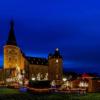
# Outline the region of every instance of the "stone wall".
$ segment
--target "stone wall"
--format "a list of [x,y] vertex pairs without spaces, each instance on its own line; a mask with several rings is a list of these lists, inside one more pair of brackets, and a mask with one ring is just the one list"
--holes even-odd
[[42,65],[34,65],[30,64],[29,67],[29,79],[32,79],[30,78],[35,77],[36,78],[39,73],[41,74],[44,79],[45,76],[47,72],[48,74],[48,66]]

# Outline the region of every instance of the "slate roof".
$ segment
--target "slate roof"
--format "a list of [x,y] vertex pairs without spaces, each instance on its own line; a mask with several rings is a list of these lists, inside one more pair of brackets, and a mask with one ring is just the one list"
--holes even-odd
[[62,58],[62,57],[58,48],[57,47],[55,51],[52,55],[52,53],[49,54],[49,58]]
[[17,46],[17,44],[14,32],[14,22],[12,20],[10,23],[10,29],[8,39],[6,44],[9,45],[13,45]]
[[29,62],[30,64],[41,65],[48,65],[48,60],[45,58],[33,57],[26,57],[26,58]]

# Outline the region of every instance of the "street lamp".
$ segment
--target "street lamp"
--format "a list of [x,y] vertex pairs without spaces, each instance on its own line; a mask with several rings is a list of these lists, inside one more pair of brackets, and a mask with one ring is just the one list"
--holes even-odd
[[56,88],[56,83],[54,79],[51,83],[51,86],[52,90],[56,92],[57,91]]
[[67,80],[67,78],[63,78],[63,82],[66,82]]
[[63,78],[63,80],[64,84],[63,84],[65,88],[70,89],[68,88],[72,87],[72,83],[71,82],[66,79],[68,78]]
[[23,85],[24,87],[24,82],[25,74],[25,70],[22,71],[22,77]]
[[30,80],[35,81],[35,77],[31,77],[33,78]]

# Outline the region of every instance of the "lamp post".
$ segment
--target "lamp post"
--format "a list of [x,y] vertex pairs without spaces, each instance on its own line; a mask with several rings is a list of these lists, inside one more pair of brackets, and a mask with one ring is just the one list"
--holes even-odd
[[24,82],[25,74],[25,70],[22,71],[22,77],[23,85],[24,87]]
[[66,91],[68,92],[66,93],[71,93],[72,83],[71,81],[66,78],[63,78],[64,85],[63,83],[62,87],[63,85],[62,89]]
[[31,80],[34,81],[36,80],[35,77],[32,77]]
[[51,83],[51,87],[54,93],[55,92],[57,91],[56,88],[56,83],[54,79]]

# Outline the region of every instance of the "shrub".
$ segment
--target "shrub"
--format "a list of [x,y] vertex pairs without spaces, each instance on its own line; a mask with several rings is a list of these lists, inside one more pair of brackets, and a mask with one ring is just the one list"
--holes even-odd
[[29,81],[29,87],[38,88],[50,88],[50,81]]

